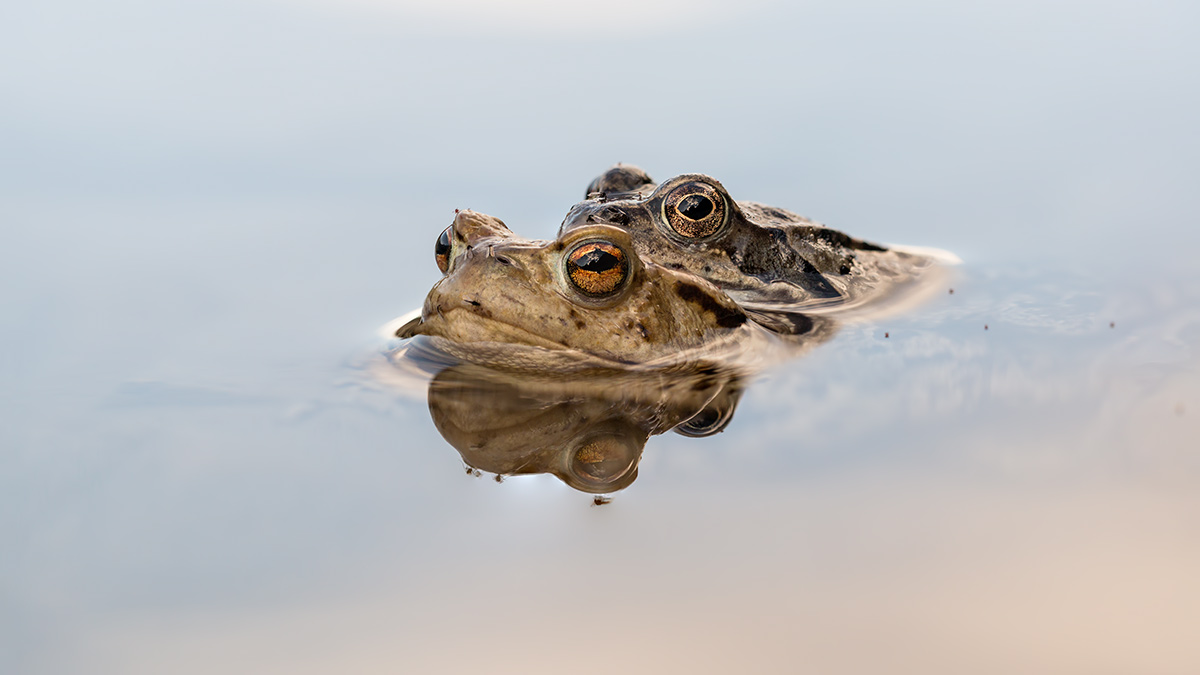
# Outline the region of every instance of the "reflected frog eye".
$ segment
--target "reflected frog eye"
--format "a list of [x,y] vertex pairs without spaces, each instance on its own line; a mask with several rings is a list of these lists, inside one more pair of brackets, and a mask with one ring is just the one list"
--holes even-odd
[[437,265],[443,274],[448,273],[449,262],[449,258],[451,251],[451,246],[450,235],[452,226],[442,231],[435,244],[435,257]]
[[589,488],[601,488],[614,483],[627,474],[639,457],[640,446],[631,438],[615,435],[602,435],[587,440],[578,447],[570,458],[570,470],[578,480]]
[[631,270],[628,257],[624,250],[612,243],[605,241],[588,241],[577,246],[568,253],[565,260],[566,276],[573,287],[584,295],[595,298],[606,297],[614,294],[621,290]]
[[721,230],[726,221],[726,201],[718,189],[705,183],[694,181],[675,187],[667,196],[663,204],[664,216],[671,228],[681,236],[692,239],[709,237]]

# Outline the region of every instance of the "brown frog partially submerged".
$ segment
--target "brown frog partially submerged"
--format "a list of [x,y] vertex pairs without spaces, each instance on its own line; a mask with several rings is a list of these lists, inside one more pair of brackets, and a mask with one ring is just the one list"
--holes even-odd
[[498,218],[463,210],[439,238],[434,252],[445,276],[430,290],[419,317],[396,330],[397,337],[430,336],[439,348],[463,360],[510,368],[572,370],[591,368],[658,368],[743,347],[763,335],[763,328],[748,320],[747,313],[712,283],[682,271],[669,269],[639,256],[627,231],[605,224],[574,227],[553,241],[534,241],[515,236]]
[[851,306],[877,297],[913,279],[934,262],[931,256],[882,246],[858,239],[783,209],[745,201],[734,201],[719,181],[701,174],[684,174],[658,184],[638,167],[619,164],[593,180],[587,189],[587,199],[571,208],[559,230],[560,235],[604,223],[628,231],[639,255],[671,269],[690,272],[717,285],[743,308],[792,311]]

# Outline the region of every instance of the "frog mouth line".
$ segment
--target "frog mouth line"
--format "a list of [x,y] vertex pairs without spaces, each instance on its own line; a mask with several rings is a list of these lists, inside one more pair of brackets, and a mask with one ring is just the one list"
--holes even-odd
[[[433,315],[422,319],[412,330],[411,335],[425,334],[439,336],[466,343],[475,342],[496,342],[535,347],[551,350],[567,350],[571,348],[513,324],[479,315],[476,302],[468,302],[464,305],[447,307],[439,304]],[[475,335],[487,336],[487,339],[471,338]]]

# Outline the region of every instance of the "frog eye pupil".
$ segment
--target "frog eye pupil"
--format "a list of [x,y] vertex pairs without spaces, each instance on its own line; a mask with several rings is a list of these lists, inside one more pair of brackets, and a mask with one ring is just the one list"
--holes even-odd
[[711,214],[715,209],[713,202],[705,196],[696,194],[694,195],[689,195],[680,202],[677,208],[680,214],[692,220],[699,220]]
[[440,270],[444,273],[448,272],[449,262],[449,256],[452,250],[450,238],[451,227],[449,227],[442,231],[435,243],[435,259]]
[[619,259],[614,255],[606,251],[598,249],[592,249],[575,258],[574,262],[576,267],[587,272],[600,273],[614,269],[619,263]]

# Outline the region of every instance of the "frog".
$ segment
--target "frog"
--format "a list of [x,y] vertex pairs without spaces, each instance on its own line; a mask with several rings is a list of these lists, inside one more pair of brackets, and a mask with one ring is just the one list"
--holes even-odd
[[443,275],[428,293],[419,316],[402,324],[394,334],[401,338],[424,336],[455,358],[496,367],[528,370],[653,369],[704,359],[717,359],[722,352],[745,351],[762,342],[763,328],[748,319],[748,313],[713,283],[682,270],[672,269],[639,255],[629,231],[609,224],[590,224],[571,228],[552,240],[532,240],[516,235],[499,218],[470,210],[460,210],[434,243],[435,260]]
[[769,318],[780,312],[805,312],[838,311],[862,305],[912,281],[938,261],[935,251],[881,245],[857,238],[787,210],[749,201],[735,201],[720,181],[701,173],[682,174],[658,184],[645,171],[633,165],[617,164],[589,182],[584,199],[569,210],[558,230],[560,236],[602,223],[628,231],[639,255],[669,269],[691,272],[725,291],[743,310],[757,310]]

